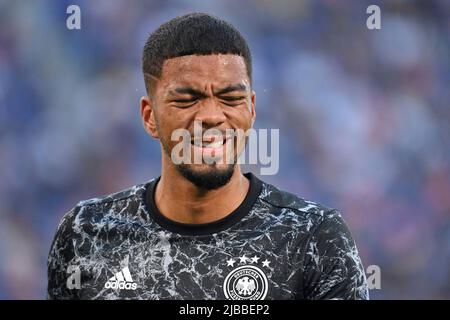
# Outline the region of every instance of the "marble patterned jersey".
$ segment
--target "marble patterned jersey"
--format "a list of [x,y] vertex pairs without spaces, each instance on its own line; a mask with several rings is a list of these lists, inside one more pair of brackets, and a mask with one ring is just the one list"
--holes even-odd
[[155,204],[154,194],[159,178],[112,195],[81,202],[62,218],[51,247],[48,260],[48,299],[229,299],[233,300],[288,299],[368,299],[367,281],[357,249],[350,233],[339,212],[280,190],[249,173],[250,187],[245,199],[237,209],[221,220],[205,224],[183,224],[170,220],[160,213]]

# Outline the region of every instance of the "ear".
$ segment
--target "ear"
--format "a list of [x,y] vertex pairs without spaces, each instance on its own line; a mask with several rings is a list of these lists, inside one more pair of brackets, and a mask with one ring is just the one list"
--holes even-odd
[[253,89],[251,95],[251,109],[252,119],[251,117],[252,123],[252,128],[255,121],[256,116],[255,105],[256,97],[256,93]]
[[155,119],[155,115],[154,106],[152,103],[151,99],[147,96],[143,96],[140,100],[140,106],[141,116],[145,130],[154,138],[158,139],[159,137]]

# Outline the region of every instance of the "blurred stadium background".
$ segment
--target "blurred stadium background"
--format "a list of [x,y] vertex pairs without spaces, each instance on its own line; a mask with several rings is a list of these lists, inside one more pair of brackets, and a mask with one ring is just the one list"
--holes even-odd
[[[381,269],[381,290],[371,290],[372,299],[450,299],[450,1],[301,1],[297,0],[149,1],[104,0],[88,1],[0,0],[0,299],[44,299],[46,287],[46,258],[59,218],[80,200],[116,191],[158,176],[160,169],[160,145],[146,134],[140,121],[138,101],[145,93],[140,67],[140,55],[146,36],[161,23],[175,16],[194,11],[216,14],[236,25],[249,40],[254,59],[254,86],[257,93],[257,128],[280,128],[280,169],[279,174],[260,178],[307,198],[341,209],[356,239],[365,267],[378,264]],[[79,32],[66,29],[66,9],[71,3],[81,6],[82,28]],[[366,7],[371,4],[380,5],[382,30],[366,29]]]

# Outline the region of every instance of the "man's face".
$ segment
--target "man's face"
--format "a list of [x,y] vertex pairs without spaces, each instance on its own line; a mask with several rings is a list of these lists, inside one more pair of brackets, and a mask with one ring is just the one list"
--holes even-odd
[[[241,56],[229,54],[214,54],[212,55],[190,55],[169,59],[164,62],[161,76],[154,87],[152,99],[146,102],[141,102],[142,114],[147,131],[154,137],[160,139],[166,158],[173,165],[187,178],[194,176],[201,179],[220,179],[227,175],[227,183],[235,166],[226,158],[231,156],[235,163],[238,155],[242,150],[244,138],[230,137],[230,130],[244,132],[252,127],[255,116],[254,106],[255,94],[251,89],[246,67],[244,60]],[[173,164],[172,151],[181,140],[171,141],[172,133],[178,129],[186,129],[190,134],[191,160],[189,164]],[[193,158],[195,153],[202,155],[200,163]],[[194,135],[194,127],[200,130],[201,137]],[[214,159],[213,163],[204,160],[209,158]],[[151,109],[150,113],[145,113],[145,108]],[[216,133],[222,133],[221,137]]]

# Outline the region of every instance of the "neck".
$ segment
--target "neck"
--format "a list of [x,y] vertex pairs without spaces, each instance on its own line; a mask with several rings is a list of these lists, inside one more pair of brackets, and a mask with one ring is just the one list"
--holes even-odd
[[212,222],[223,218],[235,210],[242,203],[246,196],[249,188],[249,181],[241,172],[239,165],[235,166],[233,174],[229,182],[224,186],[214,190],[204,190],[197,187],[181,175],[174,166],[165,166],[163,162],[161,178],[156,188],[155,197],[155,203],[161,213],[168,218],[176,222],[194,224],[200,224]]

